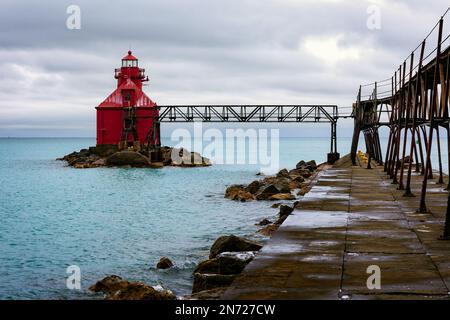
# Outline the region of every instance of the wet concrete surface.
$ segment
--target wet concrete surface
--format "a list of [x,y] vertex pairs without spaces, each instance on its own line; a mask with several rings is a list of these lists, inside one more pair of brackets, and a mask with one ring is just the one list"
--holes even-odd
[[[301,201],[301,206],[290,215],[257,256],[236,279],[221,298],[226,299],[385,299],[394,300],[416,299],[420,300],[437,299],[450,299],[450,241],[437,240],[442,233],[448,193],[444,190],[445,185],[439,185],[430,180],[427,204],[430,214],[417,213],[422,176],[415,174],[412,180],[412,190],[416,197],[403,197],[404,192],[391,182],[381,166],[368,170],[359,166],[351,166],[349,160],[343,159],[340,164],[321,173],[311,190]],[[370,289],[367,285],[368,278],[373,274],[366,271],[369,266],[379,266],[381,288]]]

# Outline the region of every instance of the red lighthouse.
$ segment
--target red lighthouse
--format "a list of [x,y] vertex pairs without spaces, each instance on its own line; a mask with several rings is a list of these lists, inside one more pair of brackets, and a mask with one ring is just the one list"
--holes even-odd
[[142,84],[149,80],[145,75],[145,69],[139,68],[137,58],[133,56],[131,51],[128,51],[128,55],[122,58],[122,63],[121,68],[115,70],[115,79],[117,79],[117,89],[112,93],[97,107],[97,145],[118,145],[119,149],[123,149],[132,146],[138,150],[143,146],[160,146],[159,127],[157,120],[159,113],[157,105],[142,90]]

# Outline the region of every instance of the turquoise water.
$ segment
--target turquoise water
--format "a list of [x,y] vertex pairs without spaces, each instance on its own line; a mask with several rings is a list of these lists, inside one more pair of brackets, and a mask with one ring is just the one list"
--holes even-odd
[[[239,203],[222,198],[227,185],[253,181],[260,167],[254,165],[220,165],[204,168],[125,169],[101,168],[80,170],[66,167],[64,162],[54,160],[70,152],[95,144],[95,139],[0,139],[0,299],[70,299],[98,297],[89,293],[87,289],[92,283],[108,274],[116,274],[128,279],[144,281],[153,285],[160,284],[181,295],[190,293],[192,281],[191,274],[196,264],[207,257],[209,248],[217,237],[224,234],[233,234],[254,237],[257,227],[253,225],[265,217],[275,216],[278,212],[265,202]],[[289,139],[281,139],[281,167],[293,167],[299,159],[314,159],[324,162],[329,146],[328,138],[308,139]],[[66,267],[77,264],[81,269],[81,291],[66,289]],[[178,267],[166,271],[156,270],[154,267],[161,256],[169,256]],[[340,149],[348,150],[349,140],[340,140]]]
[[[117,274],[127,279],[144,281],[152,285],[160,284],[181,295],[190,293],[192,281],[191,274],[196,264],[207,257],[209,248],[217,237],[224,234],[235,234],[255,238],[256,223],[264,218],[276,216],[277,212],[266,202],[239,203],[222,198],[227,185],[253,181],[260,168],[255,165],[217,165],[205,168],[123,169],[112,168],[74,169],[55,159],[68,153],[95,144],[95,139],[56,139],[0,139],[0,299],[59,299],[100,298],[86,290],[91,284],[108,274]],[[329,146],[328,138],[282,138],[280,142],[280,166],[291,168],[301,159],[324,162]],[[81,269],[81,291],[66,289],[66,267],[77,264]],[[156,270],[154,267],[161,256],[169,256],[177,266],[169,270]],[[344,155],[350,148],[350,139],[340,138],[338,149]]]

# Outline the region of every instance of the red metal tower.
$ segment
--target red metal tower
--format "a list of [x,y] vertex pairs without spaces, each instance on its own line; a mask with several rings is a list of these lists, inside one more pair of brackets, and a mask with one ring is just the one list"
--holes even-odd
[[145,76],[145,69],[138,68],[138,59],[132,55],[132,51],[128,51],[128,55],[122,58],[122,64],[121,68],[115,70],[115,77],[117,80],[117,89],[107,97],[100,105],[96,107],[97,113],[97,145],[118,145],[120,150],[128,146],[133,146],[138,149],[145,145],[150,146],[160,146],[159,124],[157,120],[159,113],[157,105],[142,90],[142,83],[148,81],[148,77]]

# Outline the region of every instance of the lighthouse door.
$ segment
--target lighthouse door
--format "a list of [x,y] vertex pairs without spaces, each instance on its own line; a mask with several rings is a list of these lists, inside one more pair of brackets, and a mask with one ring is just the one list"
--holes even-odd
[[[123,104],[123,122],[121,142],[121,146],[126,147],[130,145],[135,145],[135,142],[139,143],[139,141],[136,126],[136,110],[134,98],[135,93],[134,90],[122,90]],[[140,146],[134,146],[138,148]]]

